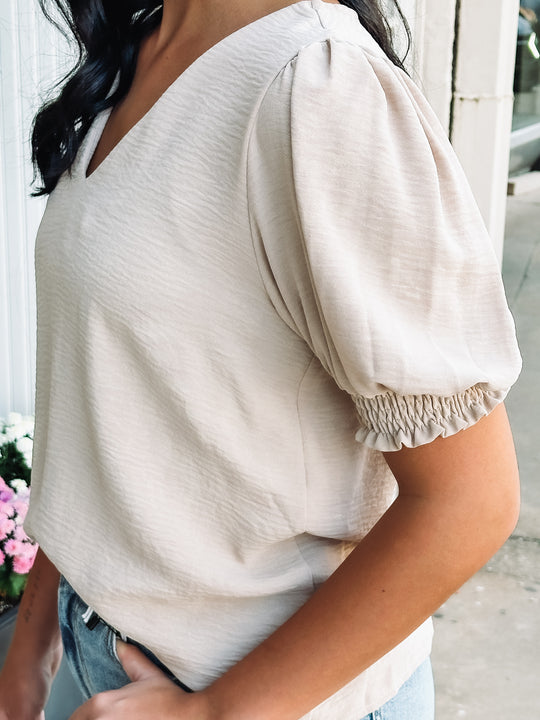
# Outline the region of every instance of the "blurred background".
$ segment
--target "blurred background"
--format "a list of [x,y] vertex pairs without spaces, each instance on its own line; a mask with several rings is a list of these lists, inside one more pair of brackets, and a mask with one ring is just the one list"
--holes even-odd
[[[538,601],[540,594],[540,486],[538,482],[540,415],[540,38],[540,0],[400,0],[411,27],[414,45],[408,61],[411,73],[423,89],[450,138],[466,172],[503,267],[503,274],[525,361],[523,375],[507,401],[515,434],[523,481],[523,512],[517,531],[500,553],[436,614],[437,636],[434,652],[434,665],[438,694],[438,720],[459,718],[540,720],[540,623]],[[32,415],[35,366],[35,306],[33,268],[33,243],[45,201],[30,196],[32,173],[28,141],[33,114],[57,80],[70,68],[74,55],[57,30],[45,22],[39,13],[37,0],[1,0],[0,5],[0,419],[12,412]]]

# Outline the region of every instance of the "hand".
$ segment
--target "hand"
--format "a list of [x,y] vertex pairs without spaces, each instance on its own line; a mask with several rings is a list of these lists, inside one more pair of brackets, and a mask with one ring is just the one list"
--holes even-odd
[[210,714],[203,693],[186,693],[178,687],[138,649],[132,645],[118,641],[117,652],[125,670],[132,683],[120,689],[97,694],[83,705],[71,716],[70,720],[152,720],[157,717],[161,720],[210,720]]

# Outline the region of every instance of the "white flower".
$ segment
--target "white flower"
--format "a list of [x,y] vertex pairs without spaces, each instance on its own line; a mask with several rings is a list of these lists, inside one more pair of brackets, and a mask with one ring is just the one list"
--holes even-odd
[[19,413],[18,413],[13,412],[9,413],[6,421],[6,425],[9,426],[13,426],[19,424],[23,419],[22,415]]
[[5,442],[12,442],[17,440],[19,436],[19,434],[16,428],[12,426],[7,426],[9,427],[6,427],[4,432]]
[[24,436],[17,439],[16,444],[19,451],[23,454],[26,464],[30,469],[32,462],[32,454],[33,442],[31,438]]
[[26,436],[24,436],[17,439],[16,443],[17,447],[21,453],[25,454],[27,453],[31,453],[33,445],[32,439]]
[[12,441],[16,441],[26,435],[33,436],[34,426],[34,420],[32,416],[23,416],[18,413],[10,413],[5,424],[1,421],[0,425],[3,425],[3,430],[0,436],[0,444]]
[[17,428],[20,433],[20,436],[29,435],[33,438],[34,428],[34,418],[31,416],[24,416],[19,424],[18,424]]
[[21,479],[13,479],[10,484],[12,488],[18,496],[25,497],[29,494],[30,490],[25,481]]

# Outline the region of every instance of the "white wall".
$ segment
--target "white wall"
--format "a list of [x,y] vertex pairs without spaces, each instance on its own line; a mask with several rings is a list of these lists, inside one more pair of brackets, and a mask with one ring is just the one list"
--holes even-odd
[[35,308],[33,262],[34,239],[44,206],[44,200],[29,197],[32,175],[29,142],[31,120],[37,106],[40,92],[57,77],[60,71],[61,58],[65,59],[58,34],[43,21],[37,13],[35,0],[0,0],[0,418],[12,411],[32,413],[34,388],[35,322]]

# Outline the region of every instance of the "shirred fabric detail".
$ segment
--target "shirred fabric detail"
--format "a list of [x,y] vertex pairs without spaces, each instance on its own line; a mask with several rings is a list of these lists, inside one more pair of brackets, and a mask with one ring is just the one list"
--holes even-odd
[[505,392],[488,391],[478,385],[462,393],[447,397],[421,395],[413,396],[401,396],[393,394],[380,395],[372,398],[355,397],[355,401],[361,424],[356,434],[356,439],[379,451],[395,451],[404,446],[415,447],[428,443],[440,436],[447,437],[474,424],[504,400]]

